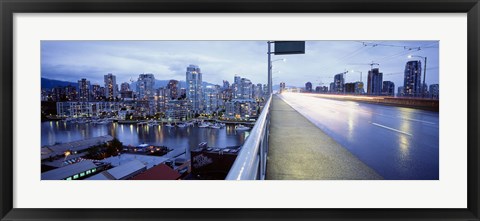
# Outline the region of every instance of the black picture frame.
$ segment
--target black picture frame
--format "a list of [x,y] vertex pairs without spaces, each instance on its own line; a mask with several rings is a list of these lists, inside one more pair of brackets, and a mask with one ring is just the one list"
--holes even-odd
[[[256,0],[252,1],[236,0],[83,0],[0,0],[1,20],[0,62],[1,72],[0,104],[1,110],[0,128],[1,186],[0,216],[2,220],[178,220],[221,220],[225,219],[240,220],[289,220],[330,219],[345,220],[362,219],[366,220],[377,219],[424,220],[479,220],[479,140],[478,131],[479,121],[478,117],[479,97],[479,37],[480,4],[478,0],[345,0],[332,1],[328,0]],[[239,13],[307,13],[467,13],[468,33],[468,170],[468,208],[464,209],[21,209],[13,208],[13,127],[13,55],[13,13],[86,13],[170,13],[174,12],[189,13],[216,13],[220,12]]]

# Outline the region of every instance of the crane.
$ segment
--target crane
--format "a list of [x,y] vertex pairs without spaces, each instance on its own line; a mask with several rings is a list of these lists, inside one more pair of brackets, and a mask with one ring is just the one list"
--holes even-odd
[[[348,65],[357,66],[364,65],[368,65],[370,66],[370,70],[373,70],[373,66],[380,66],[380,64],[379,63],[375,63],[373,60],[371,63],[360,63],[346,64]],[[360,72],[360,82],[362,78],[362,73],[363,72],[357,71]],[[351,72],[356,72],[352,70]]]

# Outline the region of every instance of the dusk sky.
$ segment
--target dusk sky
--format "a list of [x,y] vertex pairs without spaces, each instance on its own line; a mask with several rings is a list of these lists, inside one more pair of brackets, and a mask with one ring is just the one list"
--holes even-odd
[[[201,68],[204,81],[221,85],[223,80],[227,80],[232,83],[235,74],[248,78],[254,83],[267,83],[267,41],[41,41],[41,77],[59,80],[76,82],[82,78],[87,78],[92,83],[103,85],[103,75],[111,73],[117,76],[117,85],[132,79],[136,81],[140,73],[153,73],[156,79],[163,80],[185,80],[186,67],[191,64],[197,65]],[[287,86],[304,86],[307,81],[312,82],[314,88],[321,84],[328,86],[333,80],[333,76],[346,70],[354,70],[358,72],[346,73],[346,82],[352,82],[360,80],[359,71],[363,72],[363,82],[365,82],[371,62],[378,63],[384,81],[393,81],[396,88],[403,85],[403,72],[409,55],[427,56],[427,84],[439,83],[439,72],[438,41],[361,41],[306,41],[306,54],[276,56],[272,55],[272,60],[286,58],[286,62],[278,61],[273,63],[273,80],[274,86],[284,81]]]

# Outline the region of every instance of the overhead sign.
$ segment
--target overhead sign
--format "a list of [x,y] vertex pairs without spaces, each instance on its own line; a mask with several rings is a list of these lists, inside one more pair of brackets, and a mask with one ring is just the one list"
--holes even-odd
[[275,47],[274,52],[275,55],[279,55],[298,54],[305,54],[305,41],[275,41],[274,43]]

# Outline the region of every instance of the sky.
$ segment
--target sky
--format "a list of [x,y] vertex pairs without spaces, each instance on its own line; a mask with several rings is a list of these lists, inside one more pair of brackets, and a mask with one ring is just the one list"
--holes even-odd
[[[267,84],[267,43],[263,41],[41,41],[41,76],[45,78],[75,82],[82,78],[87,78],[92,83],[103,85],[103,75],[110,73],[117,75],[117,85],[132,80],[136,81],[140,73],[153,73],[156,79],[161,80],[175,79],[184,81],[186,77],[186,67],[191,64],[198,65],[201,69],[203,76],[203,80],[210,83],[222,85],[222,80],[227,80],[232,84],[235,74],[249,79],[254,83]],[[305,48],[305,54],[285,55],[272,55],[273,65],[273,85],[283,82],[288,86],[304,87],[306,82],[311,82],[314,88],[319,85],[328,86],[333,80],[334,75],[342,72],[349,71],[345,76],[346,83],[360,80],[360,72],[362,72],[362,81],[365,82],[372,62],[377,63],[384,81],[393,81],[396,88],[403,85],[403,74],[406,62],[410,60],[422,60],[423,67],[423,58],[414,57],[409,59],[408,55],[427,57],[427,73],[426,81],[427,85],[439,83],[439,41],[376,41],[360,40],[358,41],[306,41]]]

